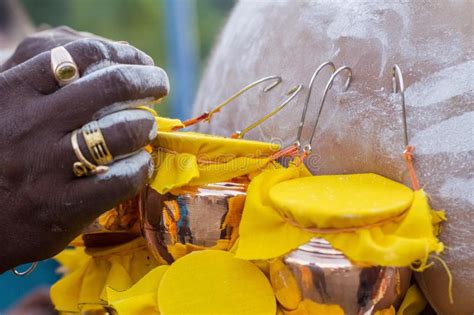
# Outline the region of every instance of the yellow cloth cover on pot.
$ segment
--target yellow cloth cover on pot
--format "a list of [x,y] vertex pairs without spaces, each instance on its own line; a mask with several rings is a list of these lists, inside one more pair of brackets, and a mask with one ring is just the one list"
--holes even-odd
[[196,251],[183,257],[172,264],[162,277],[158,292],[158,303],[161,314],[165,315],[184,314],[247,314],[276,315],[276,302],[269,281],[259,269],[249,261],[238,259],[228,252],[212,250]]
[[[95,305],[106,305],[107,301],[106,286],[118,291],[121,291],[128,289],[147,273],[158,265],[151,253],[147,250],[145,239],[139,238],[128,243],[121,245],[112,247],[97,249],[87,249],[85,253],[80,249],[66,249],[55,258],[60,262],[67,262],[66,268],[72,267],[66,275],[51,287],[51,299],[57,310],[67,312],[76,312],[86,309]],[[73,263],[74,259],[74,255],[77,255],[77,263]]]
[[[275,167],[264,171],[250,183],[247,193],[247,198],[240,226],[240,237],[236,257],[247,259],[269,259],[283,255],[316,237],[324,238],[335,248],[341,251],[349,258],[354,261],[371,265],[392,266],[409,266],[418,261],[424,268],[430,252],[441,253],[444,245],[437,240],[432,223],[434,219],[425,194],[422,190],[413,192],[388,179],[372,174],[337,175],[331,176],[308,176],[301,173],[301,167],[291,166],[289,168]],[[346,223],[345,219],[353,225],[353,229]],[[435,223],[441,216],[436,215]],[[347,217],[344,210],[347,206]]]
[[270,161],[269,157],[279,149],[279,145],[255,141],[227,138],[190,132],[159,132],[153,146],[156,167],[157,171],[151,183],[151,187],[161,194],[166,193],[174,189],[189,185],[193,186],[224,181],[251,173],[264,168]]

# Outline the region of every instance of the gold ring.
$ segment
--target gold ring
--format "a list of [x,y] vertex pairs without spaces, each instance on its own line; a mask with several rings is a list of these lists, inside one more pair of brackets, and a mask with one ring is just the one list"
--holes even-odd
[[72,57],[69,53],[62,45],[51,50],[51,65],[55,78],[60,86],[64,86],[71,83],[79,78],[79,71],[77,66]]
[[84,156],[81,151],[78,143],[77,136],[77,130],[74,130],[71,137],[71,142],[73,150],[76,156],[79,161],[73,164],[73,171],[76,177],[81,177],[87,175],[104,173],[108,171],[108,166],[97,166],[88,161]]
[[99,125],[97,121],[92,121],[82,127],[82,133],[87,146],[91,155],[95,162],[99,165],[104,165],[108,164],[112,162],[113,158],[107,146]]

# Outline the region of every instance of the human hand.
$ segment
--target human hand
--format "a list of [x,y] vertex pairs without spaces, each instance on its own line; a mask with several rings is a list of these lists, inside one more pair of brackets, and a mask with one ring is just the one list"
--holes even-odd
[[7,70],[30,59],[43,52],[48,51],[56,47],[61,46],[76,40],[83,38],[99,38],[99,37],[90,33],[76,31],[66,26],[61,26],[32,34],[25,38],[18,46],[13,54],[0,68],[0,72]]
[[[163,70],[154,66],[150,57],[131,46],[97,39],[79,39],[64,46],[78,65],[81,78],[66,86],[60,88],[53,74],[50,63],[50,52],[46,51],[0,74],[0,169],[0,203],[3,207],[2,226],[0,233],[0,273],[21,263],[40,260],[58,253],[88,224],[102,212],[135,195],[147,183],[151,165],[150,155],[141,149],[155,137],[157,127],[154,117],[148,112],[130,108],[139,103],[132,100],[158,99],[167,95],[169,87],[168,78]],[[97,119],[109,149],[115,158],[107,173],[86,177],[78,178],[73,175],[72,166],[77,160],[71,145],[71,133],[93,119]],[[78,138],[81,151],[89,161],[93,161],[81,133]]]

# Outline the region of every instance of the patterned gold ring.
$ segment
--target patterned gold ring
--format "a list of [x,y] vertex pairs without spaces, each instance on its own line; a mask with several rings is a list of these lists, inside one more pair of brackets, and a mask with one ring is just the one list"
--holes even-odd
[[90,176],[88,175],[104,173],[108,171],[108,167],[100,165],[100,166],[95,165],[90,162],[85,158],[80,149],[77,137],[78,133],[76,129],[72,134],[71,141],[72,147],[78,161],[73,164],[73,172],[76,177]]
[[95,162],[99,165],[105,165],[110,163],[113,161],[113,157],[110,152],[107,146],[99,125],[97,121],[92,121],[82,127],[82,133],[87,146],[91,155]]

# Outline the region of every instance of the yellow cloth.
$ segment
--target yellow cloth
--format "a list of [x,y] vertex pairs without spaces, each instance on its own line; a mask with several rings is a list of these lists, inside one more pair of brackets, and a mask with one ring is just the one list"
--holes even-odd
[[[94,305],[103,305],[107,304],[107,295],[105,289],[107,286],[118,291],[122,291],[129,288],[148,272],[158,265],[151,254],[148,250],[144,239],[139,238],[128,243],[113,247],[97,249],[92,250],[88,249],[85,255],[82,249],[65,250],[55,258],[60,262],[66,263],[64,264],[71,271],[51,287],[51,298],[57,310],[68,312],[76,312]],[[77,257],[77,263],[72,262],[75,254]]]
[[269,192],[270,199],[277,209],[305,227],[330,228],[342,228],[362,226],[378,222],[385,219],[394,217],[404,212],[411,204],[413,200],[413,192],[410,188],[379,175],[369,173],[365,174],[310,176],[285,181],[275,185]]
[[412,285],[408,290],[396,314],[397,315],[417,315],[421,313],[427,305],[427,301],[416,285]]
[[156,122],[157,120],[158,129],[159,131],[168,132],[172,131],[176,128],[183,128],[185,127],[181,120],[177,119],[166,118],[157,116],[155,116]]
[[160,311],[162,315],[185,314],[247,314],[276,315],[276,302],[269,282],[263,273],[254,265],[250,262],[236,258],[228,252],[212,250],[204,250],[195,252],[183,257],[172,264],[162,277],[158,292],[158,302]]
[[[336,232],[325,234],[314,232],[303,222],[296,221],[299,226],[290,221],[288,217],[297,220],[313,215],[310,202],[306,208],[309,213],[303,216],[300,208],[296,209],[287,208],[285,213],[272,200],[270,192],[272,188],[279,183],[307,175],[302,173],[300,168],[292,166],[286,169],[282,168],[267,169],[253,179],[248,188],[247,198],[240,226],[240,237],[236,257],[247,259],[269,259],[283,255],[307,242],[314,237],[324,238],[330,242],[333,247],[341,251],[351,260],[371,265],[394,266],[408,266],[419,261],[424,268],[430,252],[440,253],[443,249],[443,244],[436,238],[432,223],[433,219],[425,193],[421,190],[413,193],[413,201],[402,217],[392,221],[388,220],[379,226],[373,226],[369,228],[360,227],[352,232]],[[293,195],[287,195],[289,205],[293,199],[308,197],[295,191]],[[368,207],[375,202],[372,200],[367,200]],[[318,195],[318,190],[312,190],[311,194]],[[320,189],[333,189],[322,185]],[[343,204],[348,201],[335,201]],[[351,195],[345,196],[350,199]],[[379,206],[378,202],[374,203]]]
[[182,121],[178,119],[168,118],[158,116],[157,112],[152,108],[149,107],[149,106],[144,105],[136,107],[136,108],[142,110],[150,112],[155,118],[158,128],[159,131],[169,132],[174,130],[177,129],[184,128],[185,126],[182,122]]
[[153,144],[155,163],[157,167],[157,171],[151,183],[152,188],[162,194],[187,185],[195,186],[224,181],[251,173],[264,168],[269,162],[269,157],[278,150],[279,146],[274,144],[240,139],[233,139],[188,132],[159,132],[157,138]]
[[160,314],[157,303],[157,294],[159,285],[164,274],[170,266],[164,266],[157,267],[149,272],[134,285],[130,289],[123,291],[118,291],[108,287],[107,290],[107,295],[109,303],[118,313],[120,315],[141,315],[145,314],[150,315]]

